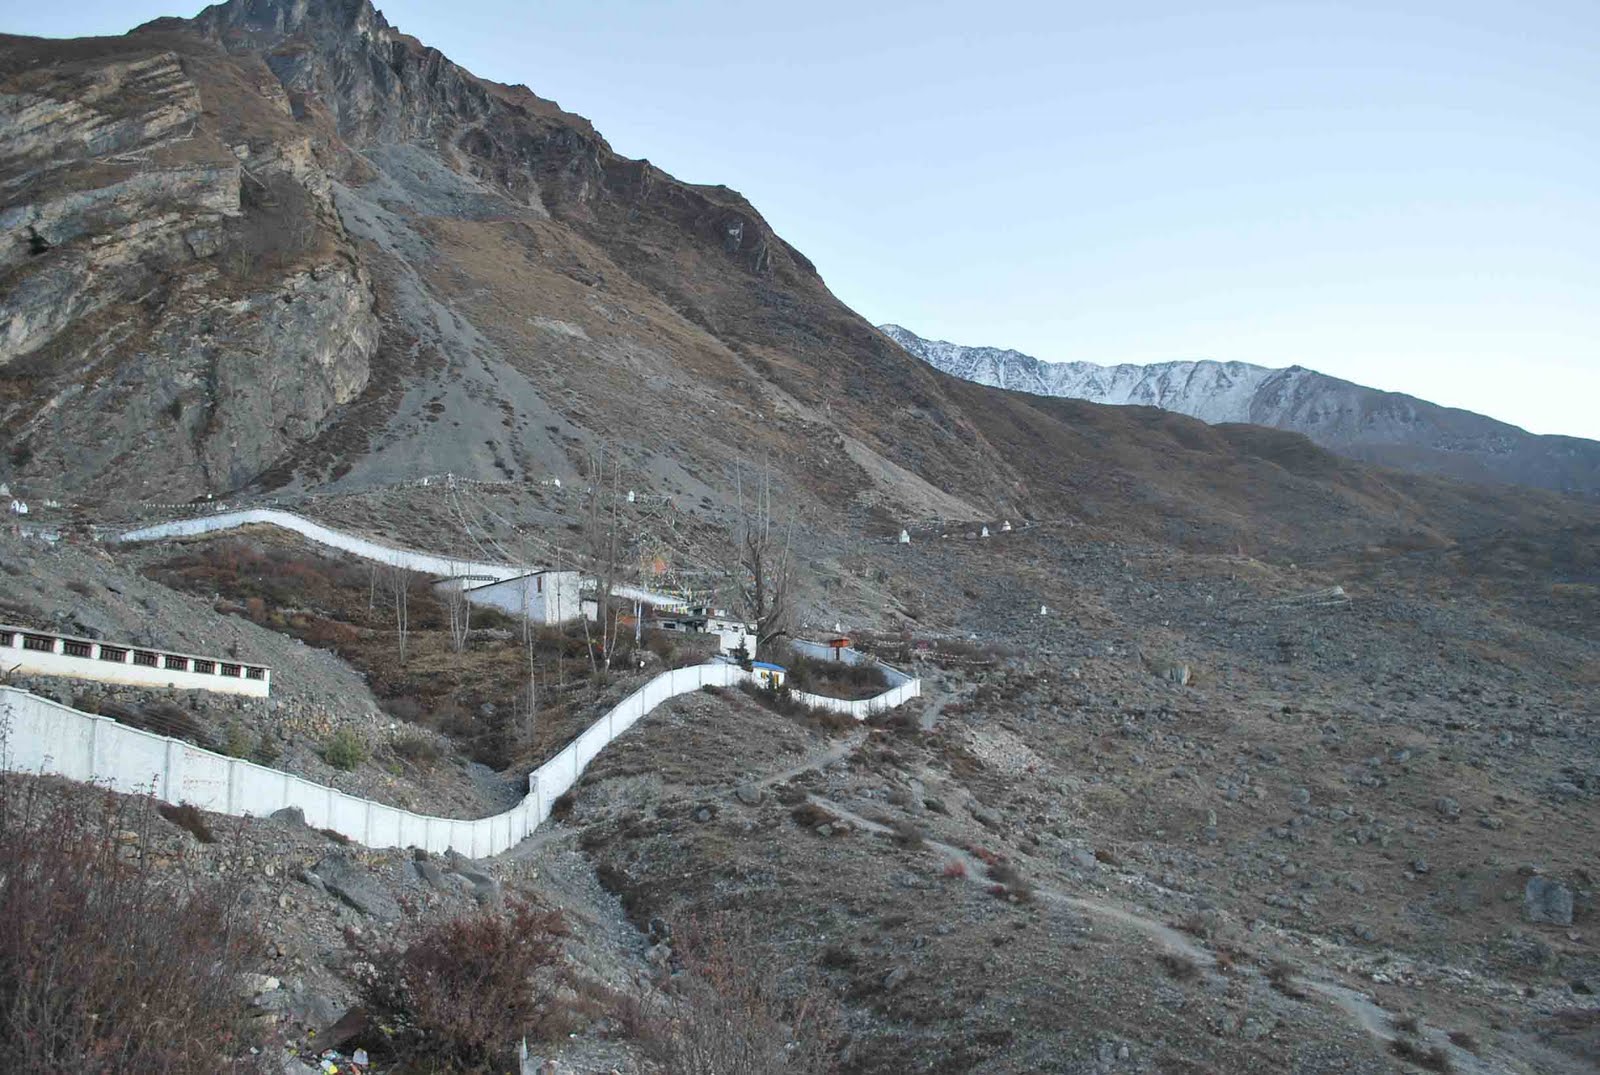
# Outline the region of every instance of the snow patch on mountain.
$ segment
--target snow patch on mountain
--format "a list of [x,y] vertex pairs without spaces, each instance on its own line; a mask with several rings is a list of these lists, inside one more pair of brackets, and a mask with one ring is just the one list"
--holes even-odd
[[927,340],[900,326],[886,323],[879,329],[908,352],[947,374],[992,387],[1105,404],[1150,406],[1194,417],[1209,423],[1247,423],[1303,433],[1322,446],[1347,456],[1415,471],[1483,481],[1504,481],[1592,495],[1600,491],[1600,442],[1567,437],[1536,436],[1514,426],[1464,410],[1443,407],[1407,395],[1373,389],[1298,366],[1277,369],[1247,363],[1204,360],[1106,366],[1087,362],[1046,362],[1014,350]]

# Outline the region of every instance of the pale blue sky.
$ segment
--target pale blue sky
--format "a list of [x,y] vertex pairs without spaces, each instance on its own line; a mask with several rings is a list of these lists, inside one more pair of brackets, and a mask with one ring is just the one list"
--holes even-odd
[[[893,320],[928,336],[1018,348],[1042,358],[1118,362],[1204,357],[1307,367],[1490,414],[1537,431],[1600,437],[1600,5],[1593,0],[1222,4],[991,2],[959,4],[822,0],[783,4],[622,0],[393,0],[379,5],[393,23],[486,78],[522,83],[591,119],[619,152],[652,161],[683,179],[738,188],[816,265],[836,294],[873,321]],[[193,14],[177,0],[87,0],[51,6],[0,0],[0,30],[55,35],[115,32],[158,14]]]

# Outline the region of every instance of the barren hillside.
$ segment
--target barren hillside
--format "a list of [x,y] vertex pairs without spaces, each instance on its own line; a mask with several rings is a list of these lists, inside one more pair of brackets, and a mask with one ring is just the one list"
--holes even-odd
[[[230,877],[259,944],[243,1006],[262,1042],[314,1053],[355,1002],[392,1006],[351,1034],[388,1070],[505,1070],[521,1035],[565,1073],[820,1072],[1589,1072],[1600,1057],[1595,842],[1600,806],[1600,508],[1587,499],[1402,474],[1331,454],[1297,433],[999,390],[946,376],[907,354],[831,295],[815,269],[732,190],[691,185],[614,152],[588,122],[527,89],[482,81],[389,24],[366,0],[237,0],[112,39],[0,41],[0,479],[34,508],[0,539],[0,609],[7,623],[270,663],[272,699],[170,698],[59,679],[22,685],[122,721],[178,720],[189,739],[418,812],[484,817],[526,791],[528,770],[649,675],[705,657],[686,637],[642,632],[605,675],[584,625],[535,632],[486,614],[459,638],[427,579],[382,583],[372,567],[268,529],[130,546],[105,524],[266,502],[372,538],[460,558],[590,567],[586,512],[606,503],[628,580],[730,594],[729,506],[769,471],[798,556],[796,634],[840,631],[923,682],[922,700],[866,723],[741,691],[692,692],[661,706],[603,751],[544,828],[494,862],[359,849],[288,818],[209,819],[227,841],[203,843],[191,816],[108,822],[100,855],[149,864],[166,895]],[[505,956],[455,997],[483,997],[490,979],[542,1007],[457,1008],[425,1035],[369,970],[386,943],[432,958],[451,968]],[[560,920],[530,977],[514,924],[520,899]],[[772,1067],[684,1064],[684,1044],[753,1049]],[[100,816],[84,791],[6,777],[70,815]],[[470,1064],[418,1059],[461,1035],[481,1049]],[[616,497],[591,497],[601,464]]]

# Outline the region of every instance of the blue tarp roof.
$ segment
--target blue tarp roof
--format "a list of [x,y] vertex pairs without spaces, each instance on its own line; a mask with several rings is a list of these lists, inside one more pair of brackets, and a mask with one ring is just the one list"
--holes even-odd
[[773,663],[761,661],[753,661],[751,667],[759,669],[786,672],[785,668],[779,665]]

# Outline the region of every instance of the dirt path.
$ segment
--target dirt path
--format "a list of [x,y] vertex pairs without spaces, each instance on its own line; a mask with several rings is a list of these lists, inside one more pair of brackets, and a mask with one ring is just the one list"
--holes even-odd
[[[1207,973],[1219,974],[1215,955],[1184,934],[1159,921],[1132,910],[1096,898],[1073,895],[1049,885],[1033,883],[1034,897],[1048,904],[1117,925],[1155,942],[1172,954],[1189,959]],[[1328,978],[1291,975],[1282,984],[1326,1001],[1360,1029],[1387,1047],[1401,1038],[1394,1030],[1399,1017],[1376,1003],[1369,995]],[[1410,1038],[1425,1049],[1438,1050],[1450,1060],[1449,1070],[1474,1075],[1500,1075],[1521,1069],[1481,1058],[1453,1044],[1442,1030],[1424,1025]],[[967,882],[986,887],[994,883],[987,876],[987,865],[966,850],[934,840],[926,840],[926,846],[963,867]],[[807,800],[869,834],[888,837],[894,834],[889,827],[866,818],[833,801],[810,794]],[[1230,974],[1266,979],[1259,970],[1235,964]]]
[[945,686],[945,682],[942,678],[936,689],[930,690],[931,684],[929,680],[924,679],[925,698],[932,694],[931,699],[923,708],[918,718],[920,730],[925,733],[934,731],[945,709],[950,705],[964,700],[972,695],[976,688],[970,685],[955,691],[948,690]]
[[756,787],[769,788],[785,783],[806,772],[824,769],[848,757],[866,740],[866,729],[857,729],[847,738],[833,742],[824,749],[808,755],[795,765],[776,772],[752,782]]

